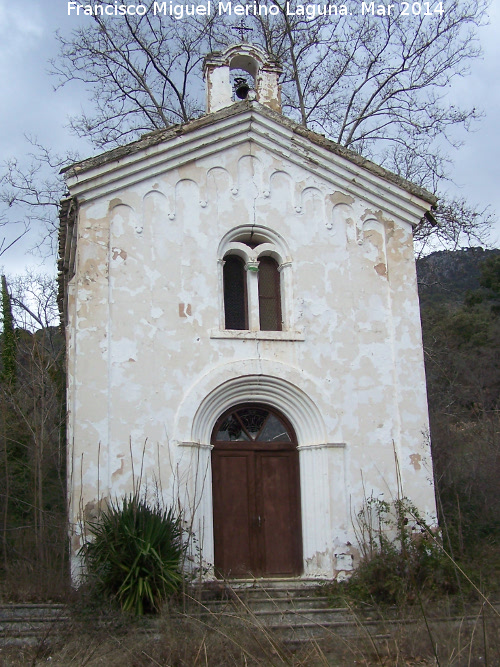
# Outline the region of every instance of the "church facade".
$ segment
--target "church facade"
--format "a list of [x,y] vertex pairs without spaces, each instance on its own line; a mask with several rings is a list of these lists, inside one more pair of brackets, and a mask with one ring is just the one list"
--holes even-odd
[[[342,577],[354,567],[359,554],[352,520],[368,497],[408,497],[427,521],[436,521],[412,229],[436,202],[430,194],[280,115],[279,67],[259,49],[244,43],[206,58],[207,114],[196,121],[148,134],[138,141],[72,166],[65,172],[70,196],[62,203],[60,248],[61,292],[67,336],[68,410],[68,471],[74,579],[79,577],[78,550],[82,543],[85,520],[93,519],[106,501],[121,498],[138,485],[159,489],[165,502],[181,509],[195,539],[197,561],[207,577]],[[232,71],[244,70],[255,83],[243,86],[242,101],[233,100]]]

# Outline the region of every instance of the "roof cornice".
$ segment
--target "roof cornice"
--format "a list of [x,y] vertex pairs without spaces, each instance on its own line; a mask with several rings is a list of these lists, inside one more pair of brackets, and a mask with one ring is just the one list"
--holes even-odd
[[[245,100],[191,122],[147,134],[137,141],[67,167],[64,172],[71,194],[78,196],[81,202],[90,201],[214,153],[250,141],[289,161],[306,168],[310,172],[331,183],[335,188],[357,196],[398,216],[409,217],[414,224],[438,201],[434,195],[349,150],[257,103]],[[209,138],[216,133],[216,141]]]

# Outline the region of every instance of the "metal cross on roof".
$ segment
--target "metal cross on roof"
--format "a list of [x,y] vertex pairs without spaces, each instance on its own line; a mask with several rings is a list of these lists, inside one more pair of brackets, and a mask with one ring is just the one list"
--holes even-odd
[[241,41],[246,41],[246,37],[245,33],[253,31],[253,29],[248,27],[245,27],[243,17],[240,24],[240,26],[232,26],[232,30],[239,32]]

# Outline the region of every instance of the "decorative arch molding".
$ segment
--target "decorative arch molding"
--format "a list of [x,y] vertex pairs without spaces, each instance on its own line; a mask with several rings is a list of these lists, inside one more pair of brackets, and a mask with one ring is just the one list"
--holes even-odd
[[325,226],[330,230],[332,234],[336,234],[346,242],[349,241],[351,242],[355,240],[355,217],[354,210],[351,204],[345,203],[336,203],[332,209],[330,219]]
[[280,210],[283,215],[287,215],[287,211],[294,210],[296,205],[296,199],[297,195],[295,191],[295,186],[291,174],[283,170],[275,170],[269,176],[267,189],[262,191],[262,196],[274,200],[273,204]]
[[238,158],[237,167],[237,183],[238,192],[253,199],[257,198],[263,189],[263,166],[259,157],[251,154],[245,154]]
[[288,382],[276,377],[259,375],[248,375],[225,382],[214,390],[202,403],[193,420],[192,440],[201,443],[209,442],[213,426],[222,413],[238,403],[256,403],[269,405],[280,411],[287,417],[294,427],[299,443],[316,444],[324,441],[324,428],[319,412],[314,404],[304,392]]
[[209,193],[214,186],[218,197],[222,194],[226,194],[230,193],[234,196],[238,194],[237,177],[225,168],[218,165],[208,169],[205,180],[207,193]]
[[[111,246],[116,241],[126,236],[129,232],[134,231],[139,234],[142,233],[143,228],[136,211],[134,207],[122,201],[117,201],[110,209],[110,234]],[[112,247],[113,255],[116,249]]]
[[[252,235],[262,244],[272,244],[277,251],[277,255],[281,258],[282,262],[291,262],[290,255],[287,243],[282,236],[273,230],[267,227],[259,225],[241,225],[228,231],[221,240],[218,249],[218,258],[222,259],[231,247],[232,243],[240,243],[240,240]],[[267,252],[264,254],[271,254],[271,252]],[[270,246],[264,249],[269,250]]]
[[135,213],[134,207],[130,204],[121,200],[122,199],[118,199],[111,202],[110,201],[109,212],[112,216],[119,214],[122,209],[127,209],[131,212]]
[[266,404],[282,412],[294,428],[300,447],[313,447],[326,444],[326,426],[320,410],[311,395],[322,395],[312,380],[299,371],[284,364],[265,360],[254,359],[235,363],[225,364],[200,379],[186,394],[177,413],[176,428],[176,437],[182,442],[199,446],[209,446],[213,427],[217,420],[224,411],[239,403],[257,403]]
[[365,241],[365,237],[367,232],[371,231],[375,231],[379,234],[384,246],[385,246],[385,227],[383,223],[379,220],[373,216],[370,216],[365,219],[358,222],[358,244],[363,245]]
[[149,189],[143,196],[143,202],[146,202],[150,200],[155,201],[168,202],[168,198],[166,194],[162,190],[158,188],[159,189]]
[[164,226],[169,218],[169,212],[171,209],[169,199],[164,192],[158,189],[151,189],[143,196],[142,205],[142,213],[143,223],[150,229],[152,235],[157,234],[159,228],[163,230]]
[[303,214],[307,214],[313,218],[319,220],[322,225],[325,218],[325,197],[321,190],[317,187],[307,186],[300,192],[300,203],[295,209],[297,213]]

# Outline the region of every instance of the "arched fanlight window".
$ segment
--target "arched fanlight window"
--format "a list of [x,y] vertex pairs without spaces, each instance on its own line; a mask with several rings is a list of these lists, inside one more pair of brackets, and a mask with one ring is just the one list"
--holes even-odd
[[282,331],[280,276],[277,263],[272,257],[264,256],[259,259],[258,285],[259,289],[259,308],[260,330],[265,331]]
[[224,299],[225,329],[238,330],[244,330],[248,329],[248,314],[246,288],[246,279],[244,263],[243,259],[236,255],[227,255],[225,259],[223,271]]
[[264,406],[237,406],[223,415],[217,422],[212,435],[212,442],[216,447],[223,442],[230,442],[279,443],[296,443],[296,438],[292,428],[280,414]]

